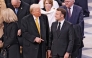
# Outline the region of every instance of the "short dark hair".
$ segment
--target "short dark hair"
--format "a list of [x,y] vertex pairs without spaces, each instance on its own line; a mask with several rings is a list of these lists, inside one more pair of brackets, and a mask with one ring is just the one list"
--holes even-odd
[[62,11],[60,12],[64,15],[64,19],[66,16],[66,10],[63,8],[57,8],[57,11]]

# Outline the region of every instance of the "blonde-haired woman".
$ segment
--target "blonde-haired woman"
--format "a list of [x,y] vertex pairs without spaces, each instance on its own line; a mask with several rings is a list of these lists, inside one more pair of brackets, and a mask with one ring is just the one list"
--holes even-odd
[[3,33],[3,29],[4,25],[3,27],[3,21],[1,17],[1,14],[2,10],[6,8],[5,1],[4,0],[0,0],[0,49],[1,49],[3,45],[2,38]]
[[16,21],[17,22],[18,21],[17,17],[13,11],[13,10],[10,9],[10,8],[6,8],[8,9],[5,9],[1,12],[2,18],[4,21],[4,29],[3,42],[4,42],[3,47],[5,49],[7,49],[8,53],[8,58],[20,58],[19,46],[17,37],[17,33],[18,29]]

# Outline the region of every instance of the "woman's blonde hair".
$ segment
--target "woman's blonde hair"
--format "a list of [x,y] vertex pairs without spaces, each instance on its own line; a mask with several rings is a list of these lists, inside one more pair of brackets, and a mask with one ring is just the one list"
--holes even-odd
[[3,10],[2,10],[1,14],[2,18],[4,21],[4,22],[9,23],[18,21],[18,19],[16,15],[12,9],[8,8],[7,8]]
[[4,0],[0,0],[0,29],[3,24],[3,20],[1,16],[1,13],[3,9],[6,9],[6,5]]

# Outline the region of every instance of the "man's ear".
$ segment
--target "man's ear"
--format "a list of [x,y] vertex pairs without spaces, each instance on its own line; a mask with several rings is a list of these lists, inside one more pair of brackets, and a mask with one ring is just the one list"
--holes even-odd
[[64,17],[63,13],[62,15],[61,13],[61,17]]

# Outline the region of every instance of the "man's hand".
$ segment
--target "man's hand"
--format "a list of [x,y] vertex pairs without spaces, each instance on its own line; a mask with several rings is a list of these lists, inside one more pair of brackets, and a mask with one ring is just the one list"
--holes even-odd
[[38,37],[36,37],[34,41],[35,42],[39,43],[40,44],[43,40],[44,42],[44,40]]
[[51,50],[48,50],[47,53],[48,57],[47,58],[53,57],[51,55]]
[[21,29],[19,29],[17,35],[20,36],[21,36]]
[[64,56],[64,58],[69,58],[69,53],[67,51]]

